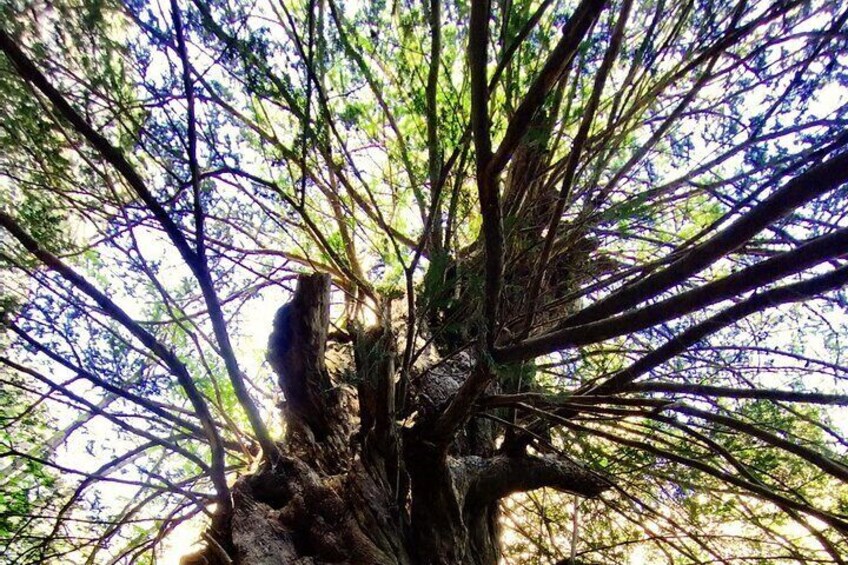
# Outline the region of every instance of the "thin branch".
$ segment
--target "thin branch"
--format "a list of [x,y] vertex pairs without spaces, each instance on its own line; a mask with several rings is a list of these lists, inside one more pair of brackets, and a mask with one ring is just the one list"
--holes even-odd
[[185,366],[176,355],[136,322],[123,310],[86,280],[52,254],[44,249],[9,216],[0,211],[0,224],[31,253],[47,266],[58,273],[76,288],[92,299],[113,319],[124,327],[153,353],[164,362],[175,376],[185,392],[203,426],[205,434],[212,448],[212,478],[222,505],[226,508],[230,506],[229,491],[224,473],[224,449],[217,429],[204,399],[194,383]]
[[848,395],[805,392],[800,392],[789,390],[750,388],[746,389],[707,385],[657,381],[650,381],[642,383],[632,383],[626,386],[623,392],[636,392],[682,394],[710,397],[723,398],[769,400],[783,402],[818,404],[838,406],[848,406]]
[[172,220],[167,212],[148,189],[145,183],[120,150],[101,135],[69,104],[65,98],[47,79],[4,30],[0,30],[0,47],[13,63],[22,78],[33,85],[47,97],[59,114],[73,126],[124,178],[162,226],[197,280],[207,305],[214,332],[234,390],[239,401],[246,413],[259,442],[267,457],[276,452],[276,447],[270,436],[255,404],[248,393],[230,341],[226,324],[207,264],[189,245],[179,226]]

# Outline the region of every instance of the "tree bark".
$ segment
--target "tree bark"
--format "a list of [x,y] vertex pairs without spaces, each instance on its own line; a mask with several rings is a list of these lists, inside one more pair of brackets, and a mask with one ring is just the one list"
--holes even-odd
[[267,354],[285,398],[282,410],[286,425],[285,439],[257,471],[239,478],[232,488],[232,513],[218,518],[206,534],[207,548],[183,559],[183,565],[236,563],[246,565],[321,564],[496,564],[500,556],[498,517],[500,499],[510,494],[547,486],[585,496],[597,496],[609,486],[605,479],[577,464],[557,457],[496,453],[494,436],[476,419],[467,417],[447,442],[433,435],[462,385],[476,371],[469,357],[446,361],[414,375],[415,385],[408,390],[405,414],[417,413],[415,422],[401,421],[396,396],[395,339],[388,320],[373,328],[352,330],[353,344],[345,349],[351,370],[332,375],[325,362],[329,320],[330,278],[325,275],[303,275],[292,300],[278,311]]

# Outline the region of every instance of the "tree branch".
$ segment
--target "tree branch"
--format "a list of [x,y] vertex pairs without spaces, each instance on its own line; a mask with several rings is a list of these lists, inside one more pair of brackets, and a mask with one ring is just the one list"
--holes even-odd
[[[579,325],[613,315],[659,294],[699,272],[720,258],[737,249],[759,232],[808,202],[848,182],[848,151],[812,168],[791,180],[715,236],[691,249],[688,253],[664,269],[628,285],[600,301],[585,308],[562,323],[562,327]],[[848,134],[844,134],[839,140],[848,140]]]
[[441,0],[429,0],[429,23],[431,40],[429,65],[426,90],[426,108],[428,165],[431,199],[427,224],[431,226],[429,236],[431,252],[440,253],[442,246],[442,225],[440,199],[441,191],[441,156],[439,140],[438,101],[438,88],[439,66],[441,62]]
[[584,111],[579,128],[567,159],[559,196],[547,226],[547,235],[532,274],[526,302],[526,317],[520,333],[523,338],[529,335],[536,312],[538,295],[546,272],[561,218],[570,192],[585,143],[588,137],[607,78],[619,52],[633,0],[625,0],[623,4],[602,63],[596,75],[591,96]]
[[471,4],[468,51],[469,69],[471,80],[471,121],[472,135],[476,152],[476,178],[482,218],[485,260],[484,318],[486,323],[484,339],[487,349],[494,346],[503,272],[503,228],[497,176],[490,173],[490,163],[492,158],[490,117],[488,113],[489,92],[487,78],[490,0],[473,0]]
[[670,451],[659,448],[646,442],[625,438],[619,434],[615,434],[569,422],[568,426],[576,430],[585,432],[602,437],[612,442],[637,449],[697,470],[727,483],[741,488],[763,500],[769,501],[780,507],[790,508],[815,517],[842,532],[848,532],[848,524],[843,517],[819,510],[797,501],[785,497],[758,483],[753,483],[742,478],[720,470],[702,461],[680,455]]
[[[511,157],[513,151],[527,131],[533,116],[543,104],[547,95],[569,66],[580,44],[595,22],[606,4],[605,0],[583,0],[576,9],[563,28],[563,35],[513,115],[503,139],[489,165],[489,176],[496,177],[503,170]],[[474,30],[474,20],[472,19],[471,30]]]
[[466,468],[470,474],[469,481],[468,502],[483,506],[517,492],[523,492],[544,487],[548,487],[594,499],[611,486],[609,481],[596,473],[570,460],[556,456],[524,456],[516,457],[500,455],[487,459],[469,457],[465,459]]
[[52,254],[44,249],[9,216],[0,211],[0,225],[4,228],[26,249],[47,266],[58,273],[76,288],[92,299],[113,319],[124,327],[146,347],[165,363],[174,375],[185,392],[203,426],[206,435],[212,450],[212,459],[211,474],[219,499],[225,510],[230,508],[229,491],[224,473],[224,449],[216,426],[206,403],[184,365],[172,351],[159,342],[156,338],[137,323],[123,310],[81,276]]
[[768,400],[783,402],[804,403],[843,406],[848,406],[848,395],[805,392],[799,392],[788,390],[751,388],[745,389],[708,385],[654,381],[642,383],[631,383],[624,388],[623,392],[669,393],[674,394],[688,394],[709,397]]
[[838,258],[848,253],[848,227],[807,242],[790,251],[782,253],[726,277],[634,311],[607,319],[578,326],[567,326],[544,335],[526,340],[516,345],[496,350],[496,359],[503,361],[523,360],[568,347],[584,345],[643,330],[752,290],[759,288],[827,261]]
[[128,183],[162,226],[197,280],[209,311],[210,318],[231,383],[238,399],[246,413],[255,434],[266,455],[270,456],[276,449],[256,406],[247,390],[232,347],[221,307],[217,297],[208,267],[204,259],[191,248],[182,231],[148,189],[145,183],[120,150],[101,135],[70,105],[64,97],[47,79],[4,30],[0,29],[0,48],[12,62],[22,78],[33,85],[45,95],[60,115],[97,150],[99,154],[117,170]]
[[197,123],[195,109],[195,99],[194,88],[190,74],[190,64],[184,34],[183,24],[177,0],[171,0],[172,19],[174,24],[178,53],[182,63],[182,77],[187,107],[188,155],[194,206],[196,253],[202,260],[205,256],[204,227],[204,213],[200,195],[200,171],[197,158]]
[[843,266],[828,273],[801,282],[783,286],[757,294],[688,329],[672,340],[648,354],[624,370],[620,371],[598,386],[586,386],[577,393],[598,395],[613,394],[622,391],[625,386],[640,376],[674,357],[702,339],[756,312],[783,304],[802,301],[839,288],[848,283],[848,266]]

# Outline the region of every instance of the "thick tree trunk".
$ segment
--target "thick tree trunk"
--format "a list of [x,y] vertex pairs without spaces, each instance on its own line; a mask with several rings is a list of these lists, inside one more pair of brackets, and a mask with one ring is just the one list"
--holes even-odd
[[386,319],[380,327],[355,332],[348,353],[353,365],[346,375],[332,375],[325,364],[329,318],[329,276],[302,276],[293,300],[278,311],[267,357],[277,373],[286,400],[282,409],[288,432],[277,453],[270,455],[255,473],[241,477],[233,487],[233,515],[220,517],[207,534],[207,549],[184,559],[184,563],[236,563],[254,565],[342,563],[359,564],[495,564],[499,557],[498,500],[512,493],[547,486],[592,497],[606,489],[606,481],[574,463],[556,457],[497,453],[492,430],[466,413],[446,441],[440,419],[473,369],[468,355],[442,361],[415,373],[401,400],[396,389],[395,338]]

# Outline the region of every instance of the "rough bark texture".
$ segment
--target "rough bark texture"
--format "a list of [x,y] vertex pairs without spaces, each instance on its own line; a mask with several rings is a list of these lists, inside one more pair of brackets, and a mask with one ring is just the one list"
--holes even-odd
[[267,356],[278,377],[285,400],[282,410],[287,432],[277,451],[254,473],[240,477],[233,486],[233,514],[220,517],[207,533],[208,548],[183,560],[185,565],[197,563],[258,565],[307,564],[495,564],[499,557],[498,500],[512,493],[546,486],[594,497],[607,488],[606,480],[574,463],[551,456],[496,452],[493,429],[468,414],[445,442],[444,416],[464,384],[480,367],[467,353],[448,359],[433,358],[410,375],[406,399],[397,399],[396,337],[387,318],[374,328],[351,330],[353,345],[339,347],[335,354],[349,361],[348,367],[329,369],[325,361],[329,315],[330,278],[323,275],[302,276],[292,301],[278,310]]

